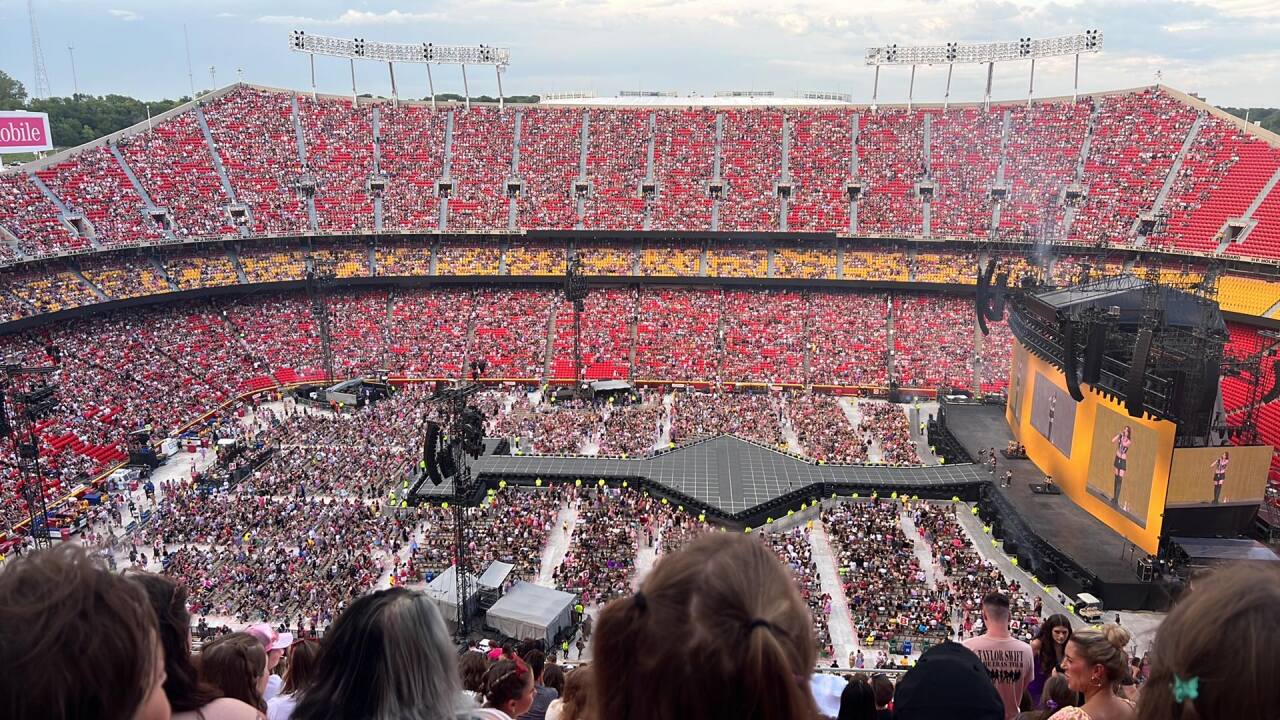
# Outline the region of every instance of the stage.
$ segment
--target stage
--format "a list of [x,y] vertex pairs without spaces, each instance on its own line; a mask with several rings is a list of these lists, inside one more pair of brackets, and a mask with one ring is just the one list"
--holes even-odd
[[[575,483],[594,486],[602,479],[614,487],[624,482],[725,521],[755,526],[813,499],[829,497],[833,493],[848,496],[855,491],[866,497],[876,490],[884,495],[896,492],[928,498],[976,500],[981,487],[988,479],[986,471],[972,464],[919,467],[891,467],[871,465],[834,465],[820,464],[725,434],[642,458],[599,458],[576,456],[539,456],[483,455],[472,463],[471,468],[481,487],[492,487],[501,481],[525,485]],[[425,482],[419,492],[426,500],[447,499],[452,493],[452,483],[447,480],[437,487]],[[486,450],[491,453],[492,440]]]
[[[1081,508],[1065,495],[1035,494],[1029,485],[1045,481],[1043,475],[1029,459],[1008,459],[1001,455],[997,461],[997,471],[988,490],[990,504],[999,512],[1006,535],[1013,537],[1029,533],[1035,537],[1016,537],[1015,541],[1028,543],[1033,566],[1044,564],[1056,566],[1057,584],[1066,591],[1074,593],[1082,589],[1100,597],[1107,608],[1148,609],[1162,605],[1164,595],[1154,584],[1141,582],[1136,561],[1146,555],[1140,548],[1135,550],[1129,541]],[[948,404],[947,409],[947,427],[957,439],[975,458],[980,448],[995,448],[998,454],[1014,438],[1005,420],[1004,406]],[[1089,577],[1072,577],[1060,561],[1067,559],[1095,581],[1097,588],[1080,587]],[[1000,487],[1000,479],[1008,469],[1014,473],[1011,487]],[[1055,558],[1051,552],[1033,552],[1041,542],[1064,558]]]

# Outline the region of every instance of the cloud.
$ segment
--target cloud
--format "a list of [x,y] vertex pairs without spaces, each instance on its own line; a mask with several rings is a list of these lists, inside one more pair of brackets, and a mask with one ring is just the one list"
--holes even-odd
[[300,25],[359,26],[382,25],[438,21],[446,19],[446,14],[432,12],[424,13],[404,12],[397,10],[391,10],[384,12],[376,12],[348,9],[338,16],[329,18],[317,18],[304,16],[282,15],[269,15],[257,17],[257,22],[271,24]]
[[1161,29],[1170,33],[1195,32],[1199,32],[1205,30],[1208,26],[1206,22],[1202,21],[1189,21],[1162,25]]
[[240,16],[236,13],[228,12],[219,12],[213,17],[218,18],[235,18]]
[[109,9],[108,14],[121,20],[127,22],[136,21],[142,19],[142,16],[134,11],[118,9]]

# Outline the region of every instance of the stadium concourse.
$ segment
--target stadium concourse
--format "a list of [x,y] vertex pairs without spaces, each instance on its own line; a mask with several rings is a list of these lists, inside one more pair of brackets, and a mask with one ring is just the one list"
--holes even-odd
[[[19,466],[20,438],[8,433],[0,457],[0,619],[6,632],[42,627],[23,592],[109,588],[81,606],[128,617],[104,598],[162,597],[155,614],[98,627],[144,631],[158,621],[169,677],[194,678],[182,630],[209,642],[200,670],[211,677],[219,652],[269,655],[280,636],[245,650],[236,629],[260,622],[302,638],[372,631],[383,603],[413,603],[417,632],[380,631],[380,636],[444,642],[436,607],[393,588],[421,588],[455,563],[453,509],[438,501],[411,508],[399,494],[420,453],[434,384],[476,375],[489,437],[509,439],[523,455],[637,459],[726,434],[804,464],[880,475],[941,470],[908,412],[955,388],[998,403],[1008,381],[1011,334],[1001,321],[982,334],[973,316],[977,270],[993,261],[1012,287],[1133,273],[1217,297],[1229,321],[1231,356],[1268,352],[1280,310],[1280,139],[1165,86],[986,107],[597,107],[367,102],[235,84],[111,137],[0,173],[0,341],[10,406],[51,382],[58,400],[27,419],[43,472],[37,480]],[[620,677],[618,655],[647,658],[645,623],[682,637],[716,636],[718,657],[746,657],[767,630],[771,647],[796,644],[777,665],[787,689],[819,667],[899,670],[957,638],[981,647],[1008,617],[1010,633],[1051,653],[1057,614],[1079,633],[1074,649],[1113,686],[1132,679],[1126,660],[1150,650],[1158,617],[1127,614],[1100,636],[1072,616],[1071,600],[1023,572],[961,499],[906,497],[884,487],[832,497],[793,497],[764,523],[736,524],[670,494],[588,476],[495,484],[469,515],[468,561],[478,573],[495,559],[513,564],[513,578],[570,592],[579,606],[571,633],[545,651],[566,662],[589,660],[600,688]],[[1263,441],[1280,446],[1280,402],[1260,402],[1252,391],[1275,383],[1267,362],[1258,372],[1223,378],[1223,407],[1236,420],[1253,406]],[[359,409],[311,405],[292,391],[355,376],[389,377],[397,391]],[[446,689],[461,679],[510,711],[507,679],[533,682],[523,662],[497,656],[488,681],[453,672],[453,653],[443,652]],[[706,598],[765,597],[768,603],[711,609],[738,625],[711,634],[680,626],[690,593]],[[636,385],[634,403],[553,402],[554,387],[610,378]],[[582,378],[575,377],[573,308],[558,287],[569,254],[578,254],[590,288],[582,307]],[[1155,676],[1189,700],[1190,665],[1165,668],[1157,652]],[[167,457],[149,478],[117,471],[148,447]],[[119,577],[82,562],[71,547],[84,546],[108,563],[157,573]],[[1268,582],[1243,586],[1224,575],[1230,599],[1265,605]],[[29,560],[32,529],[46,529],[58,547],[41,562]],[[342,649],[327,648],[316,673],[341,676]],[[717,664],[680,656],[670,667],[700,668]],[[983,468],[964,462],[959,471],[984,482]],[[679,572],[688,562],[723,572]],[[1206,674],[1205,698],[1222,692]],[[724,589],[746,576],[758,586]],[[1259,638],[1275,627],[1249,624]]]

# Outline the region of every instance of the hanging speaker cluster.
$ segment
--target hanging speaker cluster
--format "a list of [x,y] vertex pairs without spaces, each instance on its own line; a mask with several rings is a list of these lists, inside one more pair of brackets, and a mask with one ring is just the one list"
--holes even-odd
[[1145,384],[1146,369],[1154,334],[1152,328],[1146,326],[1138,332],[1133,354],[1126,379],[1125,394],[1126,410],[1131,417],[1142,417],[1145,404]]

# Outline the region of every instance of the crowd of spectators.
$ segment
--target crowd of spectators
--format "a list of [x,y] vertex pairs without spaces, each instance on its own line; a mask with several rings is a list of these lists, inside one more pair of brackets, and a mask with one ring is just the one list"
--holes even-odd
[[782,178],[782,112],[770,109],[734,109],[723,112],[723,135],[721,141],[721,172],[726,188],[719,209],[719,229],[723,231],[766,231],[779,229],[780,203],[774,192],[774,185]]
[[577,514],[571,541],[562,563],[554,570],[554,581],[558,588],[578,595],[582,606],[603,605],[613,599],[628,594],[635,571],[635,560],[641,543],[650,544],[654,541],[658,525],[658,516],[654,508],[660,502],[646,493],[620,488],[602,488],[580,491],[571,499]]
[[814,560],[812,544],[809,532],[806,528],[796,528],[788,531],[762,533],[761,536],[792,575],[801,598],[808,607],[813,620],[813,630],[818,646],[820,658],[829,658],[835,655],[829,623],[832,606],[831,597],[823,592],[817,564]]
[[[247,229],[254,234],[297,234],[310,230],[309,201],[320,231],[367,232],[374,230],[374,197],[382,199],[384,227],[395,230],[507,231],[514,204],[517,230],[567,230],[575,227],[632,230],[708,231],[718,202],[720,231],[776,231],[783,205],[774,184],[790,181],[786,228],[794,232],[841,232],[850,226],[848,182],[859,180],[858,232],[916,238],[923,233],[923,198],[917,196],[917,182],[933,182],[931,234],[939,237],[986,238],[995,219],[991,191],[1001,164],[1006,195],[999,205],[997,235],[1024,242],[1062,229],[1074,243],[1129,245],[1137,214],[1149,210],[1198,112],[1166,91],[1155,89],[1025,105],[859,113],[829,109],[665,109],[538,107],[509,112],[481,105],[464,112],[239,87],[200,104],[213,144],[206,142],[195,110],[180,111],[118,142],[123,159],[157,207],[169,210],[166,221],[153,220],[109,146],[91,147],[36,172],[70,210],[87,218],[82,234],[63,223],[56,208],[19,174],[7,175],[0,189],[10,208],[0,209],[0,224],[16,238],[19,253],[35,256],[98,244],[107,247],[155,242],[171,232],[179,238],[225,236],[233,232],[232,203],[247,207]],[[1280,154],[1228,121],[1207,114],[1166,202],[1170,221],[1150,238],[1149,245],[1210,253],[1223,241],[1222,222],[1247,208],[1280,161]],[[1272,205],[1265,203],[1255,215],[1263,223],[1242,243],[1227,249],[1247,257],[1275,258]],[[1069,213],[1063,202],[1082,159],[1083,197]],[[454,123],[450,157],[443,157],[448,115]],[[517,116],[521,126],[518,164],[513,154]],[[783,130],[791,139],[783,177]],[[1080,158],[1086,135],[1091,136],[1089,158]],[[924,149],[926,119],[931,129],[928,158]],[[387,184],[379,191],[369,184],[376,175]],[[214,165],[224,168],[229,193]],[[720,178],[712,177],[718,149]]]
[[868,446],[849,422],[837,398],[829,395],[810,394],[798,396],[789,400],[786,405],[786,415],[802,449],[803,455],[825,463],[861,463],[868,459]]
[[700,275],[703,254],[701,250],[681,243],[645,241],[640,259],[641,275],[652,276],[696,277]]
[[724,294],[724,330],[723,334],[724,352],[721,368],[722,378],[743,382],[769,383],[802,381],[804,373],[805,339],[808,334],[808,316],[805,296],[795,291],[760,291],[726,290]]
[[[447,119],[444,114],[425,107],[409,104],[381,104],[379,108],[378,145],[378,172],[387,181],[382,194],[382,212],[383,228],[389,230],[432,230],[438,228],[439,204],[436,185],[443,177],[444,136]],[[460,136],[455,133],[455,148]]]
[[931,234],[935,237],[981,238],[991,229],[991,189],[995,182],[1001,157],[1003,116],[975,107],[964,107],[936,115],[931,120],[930,177],[936,184],[936,191],[931,202]]
[[740,245],[716,245],[708,248],[706,253],[707,277],[768,278],[768,249],[763,247]]
[[874,441],[881,447],[882,461],[887,464],[912,466],[920,464],[920,460],[909,422],[903,409],[899,405],[875,401],[858,401],[857,406],[861,418],[858,427],[858,433],[864,437],[864,444],[869,446]]
[[614,230],[634,230],[642,228],[646,202],[641,193],[641,185],[646,176],[649,144],[652,134],[649,124],[649,112],[645,110],[589,108],[589,144],[587,156],[587,172],[591,185],[590,195],[585,201],[582,221],[586,227]]
[[722,434],[731,434],[773,448],[786,447],[781,430],[784,414],[784,405],[780,396],[731,393],[710,393],[692,392],[677,396],[671,411],[671,441],[678,444]]
[[651,231],[710,231],[713,202],[709,193],[709,184],[713,179],[713,165],[715,152],[717,113],[706,109],[685,108],[655,111],[656,138],[654,156],[654,170],[658,185],[658,197],[652,209]]
[[809,375],[810,382],[817,385],[827,384],[881,387],[887,385],[887,367],[885,361],[889,299],[887,295],[879,293],[815,293],[808,296],[811,314],[809,340],[811,344]]
[[36,172],[52,192],[59,197],[71,212],[82,214],[92,226],[95,242],[101,246],[135,245],[157,240],[163,237],[160,227],[146,214],[144,202],[130,182],[123,168],[106,145],[77,154],[72,160]]
[[119,140],[118,148],[139,181],[157,207],[167,210],[168,220],[175,235],[181,238],[226,236],[234,232],[227,206],[230,202],[213,167],[210,148],[204,138],[194,113],[180,113],[144,132]]
[[454,184],[449,192],[447,229],[465,231],[509,229],[511,200],[507,184],[512,177],[512,156],[514,148],[515,118],[512,112],[499,112],[494,107],[474,107],[469,111],[455,114],[450,165],[450,181]]
[[852,164],[854,119],[846,113],[829,109],[805,109],[789,113],[791,132],[789,162],[792,190],[787,209],[787,231],[792,232],[848,232],[850,203],[847,193],[847,186],[853,175]]
[[295,234],[307,233],[309,226],[306,204],[297,185],[304,171],[298,146],[292,96],[243,86],[206,105],[204,112],[214,144],[238,201],[249,207],[254,233]]
[[265,620],[293,625],[305,620],[325,626],[354,598],[368,591],[386,568],[375,550],[386,547],[393,551],[407,529],[400,518],[383,513],[378,505],[355,499],[285,498],[281,499],[232,494],[207,495],[175,484],[164,487],[161,501],[150,531],[154,540],[165,545],[166,553],[160,561],[166,573],[191,591],[191,609],[196,614],[230,616],[241,622]]
[[900,385],[938,387],[943,386],[968,387],[972,385],[974,344],[973,339],[974,323],[972,303],[961,298],[900,294],[894,297],[892,350],[893,376]]
[[306,153],[305,171],[315,178],[314,202],[318,230],[332,232],[368,232],[373,230],[375,220],[372,195],[367,184],[374,171],[374,142],[372,130],[372,108],[367,105],[356,105],[347,99],[314,100],[304,95],[297,98]]
[[829,535],[859,644],[863,647],[901,651],[901,642],[910,641],[918,647],[921,642],[933,644],[953,637],[949,610],[944,595],[928,582],[928,576],[915,553],[913,542],[904,533],[901,522],[902,506],[898,502],[876,498],[869,501],[844,503],[822,510],[821,519]]

